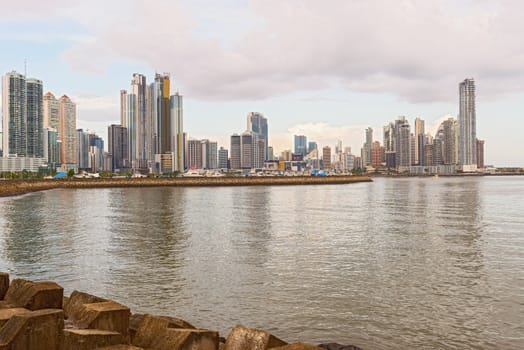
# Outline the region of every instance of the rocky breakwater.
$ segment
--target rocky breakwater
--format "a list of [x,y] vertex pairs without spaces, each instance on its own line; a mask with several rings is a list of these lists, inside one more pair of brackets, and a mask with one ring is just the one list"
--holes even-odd
[[254,177],[193,177],[168,179],[166,178],[146,178],[116,179],[109,178],[97,179],[78,179],[56,180],[6,180],[0,181],[0,197],[18,195],[37,191],[60,188],[70,189],[97,188],[138,187],[194,187],[227,186],[265,186],[288,185],[317,185],[344,184],[373,181],[368,176],[327,176],[323,177],[307,176],[286,176],[264,177],[252,176]]
[[128,307],[117,302],[81,292],[75,291],[68,297],[64,297],[62,287],[54,282],[34,282],[17,278],[10,283],[8,273],[0,273],[0,350],[86,350],[90,349],[123,350],[271,350],[360,350],[354,346],[344,346],[333,343],[316,346],[304,343],[288,343],[262,330],[238,326],[233,328],[227,338],[223,338],[215,331],[197,328],[185,321],[174,317],[143,314],[132,314]]

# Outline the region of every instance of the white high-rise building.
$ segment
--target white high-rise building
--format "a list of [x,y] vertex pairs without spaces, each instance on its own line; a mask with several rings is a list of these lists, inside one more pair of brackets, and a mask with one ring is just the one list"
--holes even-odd
[[462,167],[464,171],[475,171],[477,162],[476,157],[476,119],[475,96],[475,84],[474,79],[466,79],[459,84],[460,103],[459,116],[459,163]]
[[13,71],[5,75],[2,80],[2,94],[3,138],[3,156],[6,157],[14,155],[21,157],[43,158],[44,152],[43,127],[43,84],[41,80],[27,78],[23,75]]

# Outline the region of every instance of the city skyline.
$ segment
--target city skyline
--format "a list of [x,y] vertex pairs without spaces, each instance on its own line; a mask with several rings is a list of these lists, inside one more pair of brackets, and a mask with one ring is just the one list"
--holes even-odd
[[[1,74],[14,70],[23,72],[26,58],[28,77],[36,77],[45,82],[44,93],[51,90],[59,96],[66,93],[77,105],[78,127],[93,131],[107,139],[107,125],[119,123],[119,92],[134,71],[152,77],[157,72],[171,72],[172,82],[184,97],[184,130],[194,138],[217,140],[219,145],[229,149],[230,133],[236,130],[249,111],[260,111],[271,121],[269,144],[277,152],[293,148],[293,135],[305,135],[319,144],[333,147],[339,140],[356,151],[365,140],[363,130],[372,127],[374,140],[380,140],[383,124],[404,114],[410,121],[417,117],[425,120],[425,128],[434,134],[442,121],[459,115],[459,102],[456,83],[467,77],[475,77],[477,84],[477,134],[486,141],[486,163],[498,166],[522,166],[524,162],[518,150],[524,149],[524,141],[515,133],[508,136],[506,129],[524,129],[522,98],[523,63],[516,63],[520,44],[508,41],[510,24],[519,28],[523,25],[513,15],[521,4],[517,2],[468,3],[464,2],[423,4],[407,2],[394,6],[380,2],[362,5],[361,20],[355,17],[355,5],[336,1],[330,6],[306,2],[298,6],[290,2],[227,1],[219,6],[205,1],[153,2],[148,8],[134,1],[125,9],[118,2],[107,4],[107,12],[120,11],[116,26],[106,16],[95,13],[83,4],[55,0],[52,4],[29,1],[23,5],[4,4],[5,12],[13,15],[2,17],[0,41],[6,50],[0,59]],[[283,17],[292,14],[305,22],[295,29],[284,25]],[[144,46],[142,50],[129,50],[128,35],[139,28],[142,34],[134,34],[133,40]],[[382,15],[383,23],[376,28],[365,23],[374,15]],[[144,22],[134,29],[130,20],[141,9]],[[405,42],[385,29],[394,22],[397,34],[407,33]],[[164,12],[172,14],[178,21],[171,19],[159,28],[155,25],[165,16]],[[317,32],[310,36],[306,27],[316,23]],[[461,34],[464,26],[474,28],[466,38]],[[391,48],[373,40],[393,40]],[[351,25],[348,17],[363,28],[361,32]],[[357,32],[364,33],[365,40],[357,40]],[[316,48],[303,41],[304,37],[316,44]],[[157,37],[161,37],[168,46],[164,48]],[[87,20],[96,16],[96,26]],[[417,26],[422,22],[430,22],[429,26]],[[293,50],[288,42],[297,42]],[[411,34],[415,26],[419,34]],[[26,23],[22,28],[15,23]],[[330,17],[332,23],[323,22]]]

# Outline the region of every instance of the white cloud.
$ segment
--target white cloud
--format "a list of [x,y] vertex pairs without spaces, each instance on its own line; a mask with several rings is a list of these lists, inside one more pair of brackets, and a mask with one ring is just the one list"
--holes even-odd
[[381,0],[357,1],[335,0],[324,2],[309,0],[251,0],[246,7],[230,1],[218,11],[204,2],[149,0],[72,2],[61,0],[42,1],[31,0],[5,4],[3,12],[30,18],[52,21],[60,18],[75,21],[86,28],[86,40],[82,40],[65,52],[63,57],[76,70],[101,72],[114,62],[136,62],[149,65],[153,69],[172,72],[177,83],[186,94],[202,99],[257,99],[277,96],[298,91],[342,87],[353,91],[391,93],[411,102],[454,101],[458,82],[466,77],[473,76],[479,79],[479,94],[484,98],[495,98],[500,94],[524,90],[524,42],[515,38],[516,33],[524,32],[524,23],[521,19],[524,3],[517,1],[419,1],[411,0],[395,1]]
[[[93,46],[79,45],[70,53],[72,58],[85,57],[86,48],[120,57],[142,60],[154,67],[171,70],[190,94],[205,98],[262,98],[315,87],[343,86],[356,91],[377,92],[391,92],[413,101],[447,100],[455,96],[457,82],[466,76],[474,75],[485,79],[486,92],[495,93],[519,86],[524,70],[522,59],[524,44],[514,41],[514,29],[524,29],[519,18],[511,15],[515,8],[508,8],[509,3],[503,2],[498,7],[486,9],[481,3],[473,3],[466,13],[447,2],[410,2],[371,1],[365,2],[331,1],[327,4],[316,1],[292,1],[260,0],[251,2],[251,14],[259,24],[254,30],[245,31],[243,38],[234,48],[225,49],[212,40],[197,40],[191,34],[196,24],[189,20],[191,14],[181,13],[176,5],[164,4],[171,21],[156,11],[150,11],[150,3],[143,7],[136,3],[133,14],[142,19],[132,26],[130,19],[100,31],[99,40]],[[506,21],[512,19],[512,27],[510,32]]]

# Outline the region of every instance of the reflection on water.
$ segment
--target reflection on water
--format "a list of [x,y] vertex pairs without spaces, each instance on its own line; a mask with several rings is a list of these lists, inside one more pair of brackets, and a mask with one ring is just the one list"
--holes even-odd
[[20,277],[56,280],[69,292],[78,289],[115,299],[132,307],[133,311],[175,315],[201,326],[227,332],[231,326],[240,323],[269,330],[286,339],[314,342],[334,341],[357,344],[370,349],[408,348],[429,349],[513,349],[524,343],[524,236],[524,178],[465,178],[407,179],[378,179],[373,183],[334,186],[56,190],[0,200],[0,268]]

